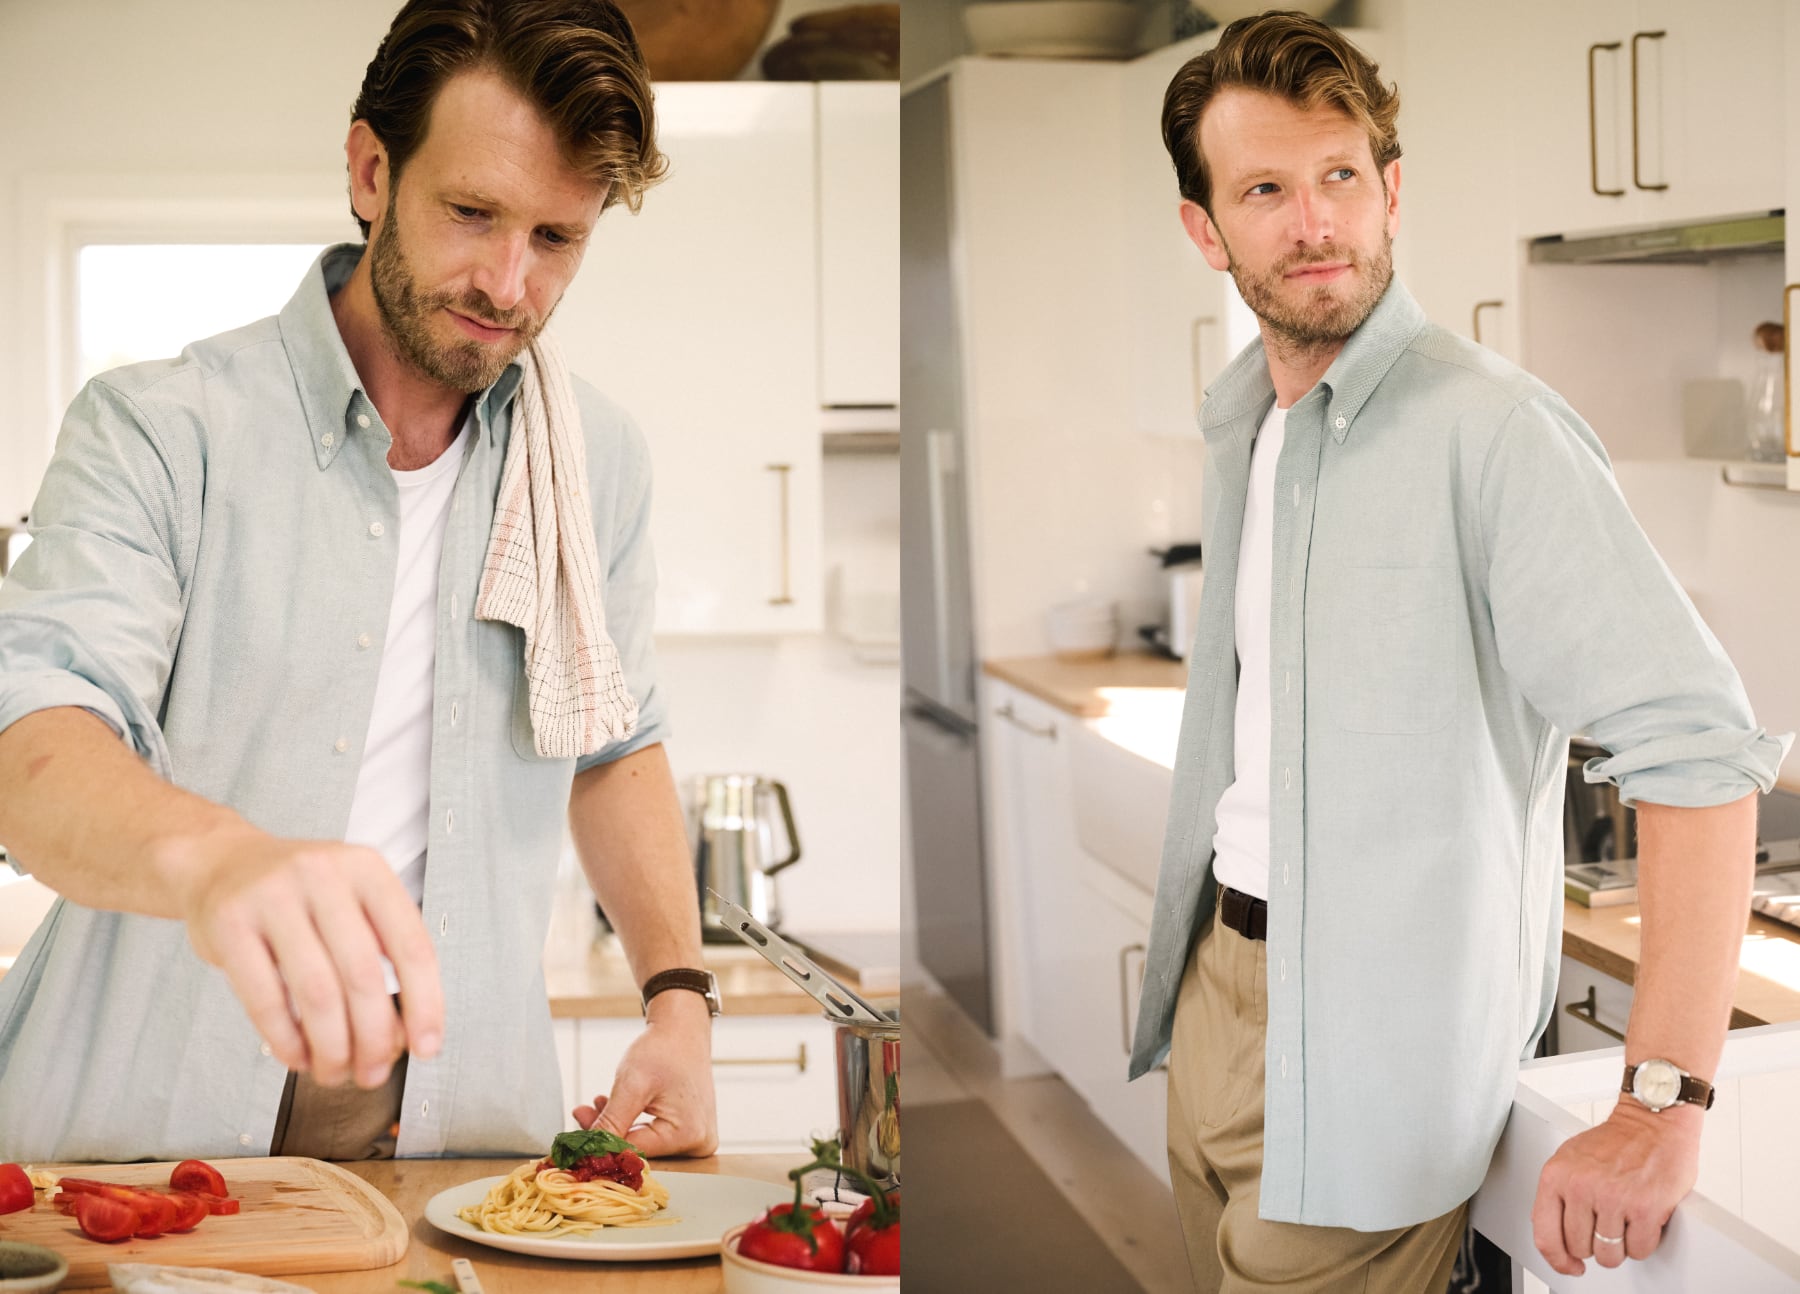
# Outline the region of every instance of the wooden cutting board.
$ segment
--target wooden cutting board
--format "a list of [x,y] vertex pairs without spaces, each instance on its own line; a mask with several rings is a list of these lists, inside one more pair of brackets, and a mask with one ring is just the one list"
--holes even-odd
[[[33,1209],[0,1216],[0,1239],[44,1245],[68,1257],[70,1271],[65,1289],[109,1287],[108,1263],[138,1262],[223,1268],[271,1276],[378,1268],[398,1261],[408,1248],[408,1227],[392,1204],[361,1179],[329,1163],[308,1158],[280,1157],[213,1160],[225,1177],[230,1193],[241,1201],[241,1213],[208,1217],[191,1232],[111,1243],[96,1242],[81,1233],[73,1217],[60,1214],[49,1201],[53,1192],[40,1192]],[[173,1163],[33,1165],[54,1173],[167,1190]]]

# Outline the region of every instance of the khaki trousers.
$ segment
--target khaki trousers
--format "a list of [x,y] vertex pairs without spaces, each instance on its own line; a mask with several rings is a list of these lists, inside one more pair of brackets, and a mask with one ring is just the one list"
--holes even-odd
[[1218,922],[1215,914],[1190,956],[1179,992],[1169,1069],[1168,1154],[1195,1290],[1231,1294],[1273,1290],[1300,1294],[1444,1294],[1466,1226],[1467,1202],[1440,1218],[1397,1230],[1372,1232],[1264,1221],[1257,1214],[1263,1146],[1264,1064],[1266,1025],[1266,942],[1250,940]]
[[308,1075],[290,1072],[279,1108],[270,1154],[342,1161],[393,1158],[396,1145],[407,1058],[404,1054],[396,1062],[386,1082],[379,1089],[363,1090],[351,1083],[333,1088],[320,1086]]

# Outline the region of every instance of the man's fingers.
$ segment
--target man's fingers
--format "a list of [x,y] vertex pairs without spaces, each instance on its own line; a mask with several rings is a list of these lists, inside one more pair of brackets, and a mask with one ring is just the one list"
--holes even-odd
[[1604,1211],[1596,1216],[1592,1246],[1594,1260],[1602,1267],[1613,1268],[1622,1265],[1628,1255],[1629,1236],[1626,1222],[1617,1211],[1612,1211],[1610,1216]]
[[1594,1256],[1595,1215],[1591,1205],[1587,1204],[1577,1192],[1562,1196],[1562,1231],[1565,1250],[1570,1257],[1578,1262]]
[[382,951],[393,965],[402,1003],[407,1049],[424,1060],[439,1053],[444,1033],[444,1004],[437,955],[420,913],[395,875],[384,868],[382,873],[370,873],[361,889],[362,900]]
[[683,1143],[682,1134],[669,1122],[660,1119],[638,1126],[632,1133],[630,1139],[641,1155],[647,1158],[661,1157],[676,1154],[687,1148]]
[[1659,1247],[1667,1222],[1666,1218],[1662,1224],[1651,1221],[1635,1221],[1627,1223],[1623,1234],[1625,1240],[1624,1251],[1629,1258],[1640,1261],[1648,1257]]
[[308,896],[314,924],[333,962],[344,994],[349,1032],[351,1077],[360,1088],[373,1089],[384,1081],[401,1051],[397,1043],[398,1019],[386,987],[377,939],[353,890],[332,885],[320,885]]
[[608,1102],[605,1095],[595,1096],[593,1105],[579,1105],[570,1113],[581,1129],[588,1130],[592,1129],[597,1121],[601,1112]]
[[269,923],[268,938],[307,1045],[313,1078],[322,1086],[340,1086],[350,1078],[350,1033],[343,989],[334,966],[310,918]]
[[269,1047],[271,1054],[291,1070],[310,1069],[310,1059],[302,1032],[289,1009],[287,992],[275,964],[271,951],[259,936],[246,932],[233,932],[218,940],[216,946],[220,965],[252,1023]]
[[643,1111],[645,1102],[628,1089],[619,1088],[605,1098],[596,1098],[598,1116],[593,1126],[601,1128],[623,1137],[630,1131],[634,1122]]
[[1564,1203],[1558,1188],[1552,1184],[1553,1159],[1541,1177],[1539,1187],[1532,1211],[1533,1240],[1538,1250],[1555,1270],[1566,1275],[1580,1275],[1583,1265],[1570,1254],[1566,1246],[1563,1219]]

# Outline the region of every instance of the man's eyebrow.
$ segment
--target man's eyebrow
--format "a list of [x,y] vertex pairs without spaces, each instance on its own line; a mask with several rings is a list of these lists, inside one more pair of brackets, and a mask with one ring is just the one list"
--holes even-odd
[[[506,208],[498,199],[471,189],[449,189],[442,194],[445,200],[458,204],[478,207],[489,210],[502,211]],[[558,222],[540,222],[540,226],[571,240],[585,239],[589,231],[584,225]]]

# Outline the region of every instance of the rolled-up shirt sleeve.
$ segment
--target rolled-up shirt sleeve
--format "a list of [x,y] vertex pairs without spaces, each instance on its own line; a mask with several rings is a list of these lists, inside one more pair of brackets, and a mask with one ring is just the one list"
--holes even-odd
[[1547,393],[1519,403],[1489,448],[1480,490],[1481,528],[1487,549],[1489,605],[1502,667],[1533,707],[1564,733],[1580,734],[1609,753],[1584,766],[1588,782],[1615,782],[1623,802],[1699,807],[1728,803],[1756,790],[1770,790],[1794,734],[1769,735],[1755,720],[1737,671],[1630,513],[1595,434],[1559,397]]
[[[634,732],[577,760],[577,774],[668,739],[668,725],[664,696],[659,687],[654,635],[657,574],[650,529],[652,470],[648,444],[632,419],[589,389],[584,392],[584,413],[592,401],[602,405],[601,415],[613,422],[606,439],[614,442],[614,452],[598,460],[590,451],[590,483],[594,499],[611,498],[610,517],[596,516],[597,526],[609,523],[610,556],[602,599],[607,631],[618,651],[625,683],[639,710]],[[612,479],[600,479],[596,470],[608,471]]]
[[120,392],[96,379],[84,388],[69,409],[31,514],[32,541],[0,585],[0,732],[37,710],[66,706],[85,708],[104,720],[164,777],[171,774],[158,717],[183,619],[182,532],[178,469],[140,408]]

